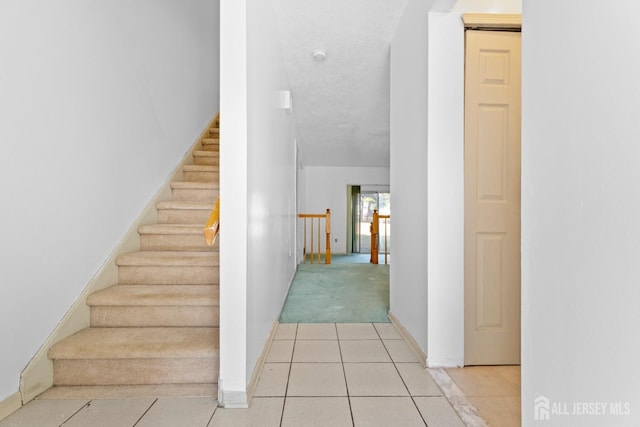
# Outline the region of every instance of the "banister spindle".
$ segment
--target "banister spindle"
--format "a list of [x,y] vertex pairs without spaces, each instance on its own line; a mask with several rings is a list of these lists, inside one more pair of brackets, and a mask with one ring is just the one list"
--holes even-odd
[[[307,257],[307,249],[310,248],[310,252],[309,257],[312,264],[316,262],[320,263],[321,257],[321,232],[321,222],[324,218],[325,222],[326,246],[325,264],[331,264],[331,247],[330,238],[331,230],[330,209],[326,209],[326,213],[320,214],[298,214],[298,217],[304,221],[304,231],[303,262],[306,263]],[[317,232],[317,256],[315,256],[316,244],[314,240],[316,232]],[[307,230],[307,220],[310,220],[310,228],[309,233]],[[308,232],[310,242],[309,247],[307,244],[307,234]],[[317,231],[315,227],[315,218],[317,221]]]
[[311,264],[315,263],[314,262],[314,219],[312,216],[311,221],[311,234],[310,232],[311,238],[310,236],[311,242]]
[[326,245],[325,249],[326,251],[325,260],[325,264],[331,264],[331,213],[329,208],[326,211],[325,225],[326,241]]
[[371,224],[371,263],[375,264],[379,264],[378,257],[378,245],[379,223],[379,217],[378,210],[374,210],[372,223]]

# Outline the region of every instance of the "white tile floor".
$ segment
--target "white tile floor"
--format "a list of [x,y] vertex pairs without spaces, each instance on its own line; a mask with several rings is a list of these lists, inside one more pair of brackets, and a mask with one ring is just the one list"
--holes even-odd
[[0,423],[0,427],[90,426],[94,427],[111,426],[161,427],[166,426],[260,426],[434,426],[452,427],[464,425],[427,371],[422,368],[409,348],[391,324],[280,324],[249,409],[220,409],[212,398],[182,398],[87,400],[34,400]]

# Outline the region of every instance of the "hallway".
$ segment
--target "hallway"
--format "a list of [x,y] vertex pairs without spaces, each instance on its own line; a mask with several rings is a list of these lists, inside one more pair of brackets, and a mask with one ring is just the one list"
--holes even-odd
[[[289,426],[413,426],[446,427],[487,425],[480,414],[493,426],[519,426],[519,367],[483,367],[447,370],[422,368],[408,346],[391,323],[320,324],[280,324],[273,342],[249,409],[218,409],[214,397],[173,398],[133,397],[126,399],[66,400],[42,399],[34,400],[8,418],[0,422],[0,427],[55,427],[59,426],[140,427]],[[479,414],[469,402],[479,408]]]
[[306,263],[298,265],[297,270],[280,317],[280,323],[357,323],[388,322],[387,315],[389,311],[389,266],[369,264],[369,254],[353,254],[351,255],[333,255],[331,265]]

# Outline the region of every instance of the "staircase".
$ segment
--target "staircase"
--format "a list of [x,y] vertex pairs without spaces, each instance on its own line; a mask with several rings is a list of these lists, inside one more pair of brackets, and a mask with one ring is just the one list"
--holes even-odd
[[174,389],[177,394],[216,396],[219,361],[219,254],[217,244],[212,247],[205,245],[203,229],[219,192],[219,118],[201,141],[201,147],[193,153],[194,164],[183,166],[184,181],[171,183],[171,200],[157,203],[158,223],[139,227],[140,250],[117,257],[118,284],[93,293],[86,299],[90,309],[90,327],[55,344],[47,353],[54,366],[54,390],[80,398],[85,390],[90,394],[99,389],[118,397],[118,390],[127,390],[122,397],[129,396],[131,388],[152,394],[161,389],[170,395]]

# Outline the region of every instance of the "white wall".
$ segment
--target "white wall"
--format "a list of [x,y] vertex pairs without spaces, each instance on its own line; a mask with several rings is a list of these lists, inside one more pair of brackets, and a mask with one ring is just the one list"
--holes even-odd
[[464,151],[464,28],[461,18],[462,13],[521,13],[521,0],[459,0],[449,13],[431,13],[429,23],[429,91],[428,176],[429,210],[428,219],[428,246],[429,320],[428,325],[429,347],[428,357],[430,366],[449,366],[462,365],[464,358]]
[[636,331],[640,321],[640,271],[639,254],[640,172],[640,122],[637,117],[640,110],[640,52],[629,43],[640,39],[640,30],[635,22],[640,6],[637,2],[618,2],[610,8],[596,2],[576,3],[556,0],[525,1],[523,16],[523,142],[522,158],[523,212],[522,235],[523,273],[522,410],[524,426],[534,425],[534,400],[542,394],[557,404],[565,402],[570,412],[575,402],[621,402],[630,404],[630,415],[611,416],[608,409],[602,416],[553,415],[543,424],[551,426],[640,426],[640,349]]
[[[521,13],[521,0],[459,0],[449,12],[441,12],[451,6],[451,2],[410,0],[391,44],[391,188],[394,206],[394,262],[391,268],[391,310],[406,327],[426,353],[429,366],[462,366],[464,353],[464,287],[463,188],[464,172],[463,155],[464,133],[464,29],[461,17],[462,13]],[[416,221],[416,212],[427,212],[427,222]]]
[[223,404],[230,406],[246,404],[246,387],[273,324],[278,318],[295,270],[295,183],[296,163],[294,113],[278,107],[279,92],[289,89],[273,14],[273,2],[268,0],[221,0],[221,49],[221,201],[221,381],[219,385]]
[[[351,219],[347,217],[347,185],[370,185],[389,186],[389,167],[314,167],[308,166],[304,168],[305,174],[305,212],[299,213],[324,213],[327,208],[331,209],[331,247],[332,253],[347,253],[347,239],[351,238],[347,233],[347,221]],[[321,253],[325,250],[325,241],[323,233],[321,240]]]
[[428,16],[430,3],[418,0],[409,0],[402,19],[399,24],[391,44],[391,119],[390,178],[393,214],[393,262],[390,267],[390,310],[406,327],[423,350],[427,349],[427,231],[426,215],[428,206],[427,199],[427,186],[428,76],[429,64],[427,40],[429,35]]
[[296,208],[295,188],[296,160],[294,112],[279,107],[279,91],[290,90],[281,49],[272,0],[251,0],[248,4],[248,151],[248,290],[247,374],[251,373],[261,352],[274,321],[278,319],[292,279],[295,272]]
[[144,207],[153,196],[218,109],[217,3],[203,0],[189,2],[167,1],[58,2],[5,0],[0,5],[0,51],[3,55],[0,76],[0,182],[3,204],[0,214],[0,249],[2,258],[0,296],[0,401],[18,390],[20,373]]
[[247,161],[247,8],[246,0],[220,0],[220,107],[221,113],[220,138],[223,142],[220,147],[220,196],[221,200],[220,213],[221,232],[220,237],[220,329],[220,368],[218,386],[220,402],[226,405],[247,405],[246,389],[247,381],[246,365],[247,323],[247,187],[248,180]]

